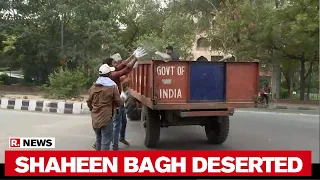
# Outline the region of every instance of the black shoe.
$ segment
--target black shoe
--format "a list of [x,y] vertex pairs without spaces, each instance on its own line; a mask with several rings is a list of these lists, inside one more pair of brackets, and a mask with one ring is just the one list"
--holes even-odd
[[130,145],[129,142],[128,142],[124,139],[119,140],[120,142],[128,146]]
[[93,144],[92,147],[94,149],[96,149],[96,144]]

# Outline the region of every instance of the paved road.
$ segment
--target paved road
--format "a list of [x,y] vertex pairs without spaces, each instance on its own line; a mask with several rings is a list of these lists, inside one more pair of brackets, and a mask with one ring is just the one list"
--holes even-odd
[[[158,149],[200,149],[223,150],[296,150],[300,149],[313,151],[313,162],[319,162],[319,117],[318,112],[309,111],[296,113],[292,111],[271,112],[240,110],[240,112],[236,112],[235,116],[231,117],[231,132],[227,141],[222,146],[207,145],[204,129],[199,126],[179,127],[172,127],[163,129],[161,135],[161,141]],[[88,115],[77,116],[75,115],[61,115],[40,113],[6,110],[0,110],[0,164],[4,161],[3,156],[4,150],[8,148],[8,136],[14,136],[18,137],[35,136],[37,137],[50,136],[56,137],[56,148],[66,150],[84,150],[88,149],[91,150],[91,146],[94,140],[94,134],[91,128],[91,121]],[[143,145],[143,137],[140,128],[139,122],[129,122],[127,133],[128,139],[132,145],[128,147],[121,146],[121,149],[146,149]]]

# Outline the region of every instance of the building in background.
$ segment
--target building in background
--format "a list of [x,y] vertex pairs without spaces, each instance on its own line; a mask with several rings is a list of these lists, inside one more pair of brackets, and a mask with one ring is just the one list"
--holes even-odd
[[196,35],[194,43],[192,49],[192,58],[190,58],[190,60],[209,61],[217,61],[227,56],[227,54],[224,54],[222,51],[214,50],[210,47],[210,44],[208,40],[204,34],[200,34],[202,35]]

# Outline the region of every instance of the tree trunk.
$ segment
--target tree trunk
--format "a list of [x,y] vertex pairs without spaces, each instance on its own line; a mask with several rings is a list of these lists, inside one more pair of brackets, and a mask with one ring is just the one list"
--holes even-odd
[[312,77],[312,71],[311,74],[309,76],[308,81],[307,94],[307,100],[310,100],[310,93],[311,85],[312,81],[311,83]]
[[272,74],[271,85],[272,93],[272,97],[279,99],[280,97],[280,93],[281,77],[281,72],[280,63],[279,59],[275,58],[273,58],[272,61]]
[[288,88],[289,94],[289,98],[292,99],[293,89],[294,72],[293,67],[291,70],[290,68],[289,75],[289,90]]
[[286,87],[288,90],[288,97],[286,98],[292,99],[293,90],[293,86],[294,72],[293,68],[289,68],[286,73],[283,73],[284,76],[286,81]]
[[308,79],[307,95],[307,97],[308,101],[310,98],[310,93],[312,80],[313,68],[314,63],[313,65],[314,60],[313,62],[310,63],[309,71],[306,76],[305,79]]
[[306,75],[305,76],[306,68],[305,70],[306,66],[306,61],[305,59],[301,59],[300,61],[301,65],[300,80],[300,100],[304,100],[305,98],[305,94],[306,82],[311,74],[313,69],[313,65],[316,59],[315,57],[315,60],[311,61],[309,65],[309,68]]
[[300,74],[300,100],[304,100],[305,98],[304,99],[305,95],[305,60],[300,60],[300,69],[301,67]]
[[[284,97],[286,98],[290,98],[290,80],[289,75],[289,71],[288,69],[286,73],[283,73],[284,79],[285,77],[285,83],[286,81],[285,85],[288,90],[288,97]],[[281,98],[283,98],[282,96]]]

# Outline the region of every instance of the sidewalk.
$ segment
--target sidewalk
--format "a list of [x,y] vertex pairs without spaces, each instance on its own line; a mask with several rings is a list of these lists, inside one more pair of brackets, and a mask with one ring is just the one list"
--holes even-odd
[[[57,100],[55,99],[46,99],[38,95],[7,94],[3,97],[0,96],[0,109],[11,109],[32,111],[49,112],[57,113],[62,114],[85,114],[89,113],[89,109],[85,101],[89,96],[86,94],[82,95],[82,99]],[[277,102],[277,109],[305,110],[309,110],[318,111],[320,110],[319,101],[310,101],[288,100],[282,100],[278,99]]]
[[320,109],[319,107],[319,103],[318,105],[314,104],[301,104],[285,103],[277,103],[277,109],[289,109],[304,110],[318,110]]

